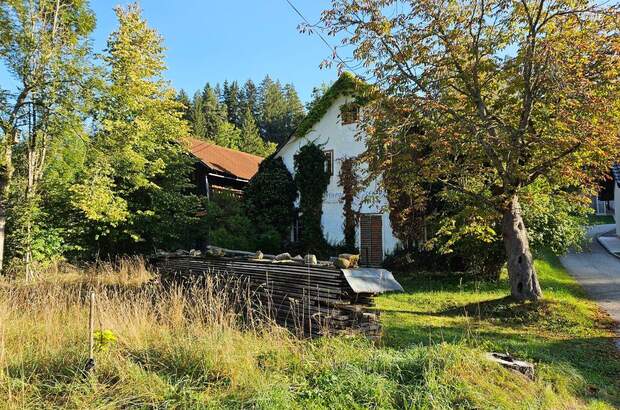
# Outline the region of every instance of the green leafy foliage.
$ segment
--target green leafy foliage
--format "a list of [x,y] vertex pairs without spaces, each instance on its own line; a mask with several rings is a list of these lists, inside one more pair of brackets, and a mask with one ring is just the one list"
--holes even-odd
[[360,190],[360,182],[356,170],[356,159],[352,158],[346,158],[341,160],[341,164],[339,176],[339,185],[342,187],[343,193],[342,197],[343,201],[344,231],[344,246],[350,252],[355,252],[357,217],[357,213],[353,208],[353,203]]
[[198,237],[207,238],[209,244],[230,249],[250,251],[262,250],[266,252],[276,252],[281,243],[280,234],[272,227],[261,225],[257,226],[247,215],[243,200],[233,195],[224,192],[212,194],[209,200],[205,201],[203,214],[200,220],[201,230]]
[[323,233],[321,223],[323,203],[323,198],[329,183],[330,177],[325,165],[326,157],[320,146],[311,142],[301,147],[294,157],[295,171],[295,183],[300,194],[299,217],[302,227],[301,244],[304,251],[317,253],[321,253],[327,246]]
[[103,90],[96,134],[89,149],[89,166],[71,190],[74,194],[72,202],[92,224],[92,248],[108,253],[128,252],[172,247],[182,242],[186,231],[185,227],[192,219],[197,207],[195,197],[188,193],[190,187],[191,161],[179,139],[188,134],[187,123],[182,119],[181,106],[175,99],[175,94],[162,76],[165,67],[162,40],[158,33],[147,25],[138,6],[132,4],[126,8],[115,8],[120,26],[110,37],[107,50],[103,58],[106,68],[105,77],[107,81]]
[[109,329],[104,329],[102,330],[98,330],[94,332],[95,351],[100,352],[104,352],[109,350],[117,342],[117,338],[113,331]]
[[260,165],[258,172],[250,181],[244,191],[244,200],[249,218],[259,231],[268,231],[271,227],[278,233],[280,242],[284,241],[289,237],[294,215],[294,202],[297,197],[297,188],[292,176],[281,158],[273,156],[265,159]]
[[523,196],[523,208],[524,220],[527,224],[530,243],[536,254],[541,255],[545,250],[550,250],[559,255],[563,255],[571,248],[579,250],[585,239],[585,228],[588,223],[587,218],[591,211],[589,201],[579,194],[577,190],[573,189],[554,190],[547,186],[544,181],[538,181],[526,190]]

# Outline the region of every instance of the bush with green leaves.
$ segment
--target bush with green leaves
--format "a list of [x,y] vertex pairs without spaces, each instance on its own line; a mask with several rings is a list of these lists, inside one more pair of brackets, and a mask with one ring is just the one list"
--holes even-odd
[[286,167],[282,159],[271,156],[263,160],[256,175],[250,181],[244,191],[244,203],[249,219],[261,234],[274,230],[279,236],[280,243],[289,237],[294,215],[294,202],[297,197],[297,189],[292,176]]
[[579,249],[585,237],[585,230],[588,215],[592,212],[589,205],[589,198],[585,198],[576,189],[550,190],[543,181],[539,181],[530,186],[523,195],[523,216],[528,229],[528,234],[531,248],[538,257],[544,250],[549,249],[558,255],[566,254],[570,248]]

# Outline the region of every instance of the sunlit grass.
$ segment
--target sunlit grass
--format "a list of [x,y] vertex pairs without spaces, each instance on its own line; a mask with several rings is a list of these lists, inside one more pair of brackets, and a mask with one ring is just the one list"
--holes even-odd
[[620,404],[620,356],[613,345],[614,336],[612,320],[587,298],[583,290],[561,266],[557,257],[549,254],[535,262],[545,297],[543,301],[521,305],[506,299],[509,287],[505,273],[499,283],[460,283],[458,279],[439,281],[425,277],[404,275],[399,278],[407,290],[404,294],[385,295],[378,299],[378,309],[384,311],[382,318],[387,330],[385,340],[387,346],[402,349],[422,343],[426,344],[443,342],[465,345],[491,351],[508,352],[518,357],[540,363],[543,369],[568,369],[583,380],[589,392],[616,404]]
[[[33,283],[4,282],[0,284],[0,398],[0,408],[263,408],[267,409],[464,408],[512,409],[611,408],[617,403],[617,377],[620,361],[611,346],[609,323],[550,255],[545,261],[537,261],[546,297],[544,302],[522,306],[505,301],[508,284],[478,284],[405,275],[400,278],[408,292],[378,297],[378,309],[382,309],[385,337],[379,345],[357,338],[326,338],[302,341],[243,306],[244,290],[235,284],[212,282],[190,288],[162,287],[139,260],[125,261],[116,267],[106,264],[88,269],[85,273],[73,268],[50,273]],[[87,357],[87,294],[93,288],[97,293],[96,328],[112,330],[118,341],[96,353],[96,368],[88,376],[81,373]],[[484,351],[506,351],[536,363],[536,379],[532,381],[484,360]]]

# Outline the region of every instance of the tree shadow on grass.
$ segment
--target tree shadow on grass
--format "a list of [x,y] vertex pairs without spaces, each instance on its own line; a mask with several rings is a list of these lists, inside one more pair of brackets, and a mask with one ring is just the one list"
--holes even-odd
[[500,298],[472,303],[464,305],[452,307],[438,313],[438,315],[451,317],[460,316],[466,316],[481,319],[491,319],[509,323],[522,325],[538,323],[553,313],[556,302],[548,300],[544,300],[533,302],[520,303],[516,301],[510,296]]
[[519,334],[508,329],[504,332],[492,328],[478,327],[475,321],[460,322],[455,324],[413,323],[400,323],[396,320],[386,324],[383,342],[385,346],[400,350],[415,346],[444,343],[467,346],[487,351],[507,352],[515,357],[533,362],[538,366],[542,364],[554,366],[555,372],[572,375],[583,380],[583,385],[576,393],[586,398],[595,398],[609,402],[613,406],[620,406],[620,353],[615,349],[613,337],[548,337],[524,332]]

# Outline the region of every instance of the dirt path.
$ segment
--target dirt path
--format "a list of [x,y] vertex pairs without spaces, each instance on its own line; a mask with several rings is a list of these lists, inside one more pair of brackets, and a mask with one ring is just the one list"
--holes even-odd
[[[594,300],[618,322],[620,322],[620,259],[609,254],[598,242],[595,237],[614,229],[616,225],[600,225],[589,228],[588,236],[594,239],[583,251],[578,253],[572,252],[559,259],[572,276],[576,278],[590,296]],[[620,340],[617,343],[620,348]],[[620,326],[618,329],[620,334]]]

